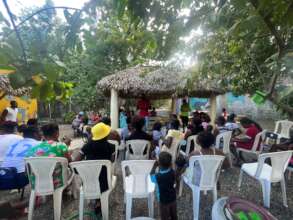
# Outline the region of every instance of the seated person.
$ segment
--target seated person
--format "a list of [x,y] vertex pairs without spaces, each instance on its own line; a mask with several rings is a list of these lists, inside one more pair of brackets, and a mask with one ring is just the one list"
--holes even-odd
[[152,142],[152,136],[145,132],[143,129],[145,122],[144,118],[139,116],[134,116],[132,120],[132,125],[133,131],[131,133],[127,139],[126,137],[126,141],[129,140],[147,140],[151,142]]
[[[82,159],[89,160],[109,160],[113,161],[115,157],[114,152],[115,154],[115,146],[107,141],[111,132],[111,127],[102,122],[101,122],[97,124],[92,128],[92,139],[87,143],[83,146],[79,153],[80,153],[78,157],[74,160],[78,161]],[[101,193],[106,191],[107,189],[108,191],[107,172],[106,167],[103,167],[100,174],[99,180]],[[95,211],[100,213],[100,202],[98,201],[96,205]]]
[[[184,140],[188,140],[186,139],[191,136],[196,135],[201,132],[205,130],[204,129],[201,123],[201,121],[199,117],[194,117],[192,120],[192,124],[188,126],[188,128],[185,133],[184,136]],[[190,152],[192,152],[194,149],[194,144],[192,140],[190,148]],[[181,148],[184,152],[186,149],[186,144],[184,145],[182,145]]]
[[214,136],[218,136],[217,135],[222,133],[228,131],[227,127],[225,127],[226,120],[225,119],[223,116],[219,116],[216,120],[216,126],[214,130]]
[[[115,130],[111,129],[108,139],[109,140],[114,140],[118,141],[119,145],[121,141],[121,138],[117,130]],[[111,119],[108,117],[103,117],[100,122],[101,122],[109,126],[111,126]]]
[[[23,139],[21,139],[15,143],[12,143],[8,148],[5,155],[4,160],[1,166],[1,168],[15,168],[17,173],[16,174],[15,179],[10,182],[5,185],[10,186],[10,189],[18,189],[22,188],[28,184],[28,180],[27,176],[25,172],[25,163],[24,159],[27,152],[33,147],[39,144],[40,142],[36,139],[38,139],[39,135],[38,129],[34,126],[30,126],[22,125],[19,130],[23,133]],[[0,174],[0,178],[1,180],[1,176]]]
[[1,146],[0,147],[0,160],[1,162],[4,158],[8,147],[12,144],[17,142],[24,138],[21,136],[16,134],[16,130],[17,124],[14,122],[8,121],[6,121],[1,124],[0,131],[1,132],[0,139]]
[[127,125],[127,126],[122,129],[121,132],[121,139],[124,141],[128,138],[131,133],[131,129],[132,130],[130,117],[127,117],[126,121]]
[[155,122],[153,126],[152,137],[153,135],[153,142],[156,147],[159,146],[159,141],[163,136],[163,135],[161,131],[162,125],[160,122]]
[[152,117],[156,117],[157,115],[157,113],[155,107],[153,107],[151,112],[150,113],[151,118]]
[[[197,140],[198,144],[201,146],[201,150],[198,151],[196,150],[190,153],[188,161],[190,157],[200,155],[218,155],[225,156],[222,151],[213,147],[214,141],[215,143],[215,139],[214,135],[208,132],[204,131],[204,132],[199,133]],[[198,185],[200,182],[201,170],[199,164],[195,166],[194,173],[191,172],[191,169],[187,168],[186,171],[185,175],[193,180],[195,185]],[[229,167],[229,163],[227,159],[225,159],[223,163],[223,164],[222,168],[225,169]],[[184,171],[184,167],[181,167],[181,173],[185,172]],[[179,169],[178,167],[178,173],[179,171],[180,167]]]
[[63,142],[59,142],[58,137],[59,139],[59,128],[57,124],[53,123],[50,123],[45,125],[41,128],[45,140],[43,141],[39,144],[31,148],[28,152],[26,156],[29,157],[49,156],[52,157],[64,157],[71,161],[71,159],[70,155],[68,151],[68,147]]
[[234,113],[230,114],[227,118],[227,122],[226,120],[225,126],[228,130],[233,131],[239,129],[239,125],[236,123],[235,119],[236,115]]
[[175,152],[175,149],[179,143],[179,142],[183,140],[184,136],[184,135],[180,130],[179,132],[180,123],[178,119],[171,121],[171,128],[169,129],[164,141],[164,143],[162,147],[161,152],[166,151],[170,153],[173,157],[173,160],[177,159],[175,158],[174,157],[177,152]]
[[243,148],[249,150],[251,150],[253,146],[255,138],[258,133],[262,131],[262,129],[257,123],[250,119],[246,117],[245,117],[240,120],[242,127],[246,129],[244,137],[236,137],[231,140],[231,148],[231,152],[233,153],[237,160],[237,163],[239,163],[241,158],[241,155],[238,155],[236,149],[237,148]]
[[[270,152],[283,151],[293,150],[293,128],[291,128],[289,132],[289,136],[290,138],[278,144],[276,144],[272,145],[271,150],[270,148]],[[292,157],[289,163],[290,166],[293,166],[293,157]]]

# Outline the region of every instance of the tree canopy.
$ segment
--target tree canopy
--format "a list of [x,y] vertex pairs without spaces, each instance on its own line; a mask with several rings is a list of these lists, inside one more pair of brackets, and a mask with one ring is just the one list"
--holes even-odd
[[[253,94],[257,89],[266,92],[266,98],[275,103],[281,110],[292,115],[293,109],[292,73],[293,42],[292,38],[293,26],[293,4],[291,0],[181,0],[146,0],[142,1],[130,0],[88,0],[81,9],[65,7],[55,7],[51,0],[47,0],[43,7],[25,9],[20,16],[15,16],[10,11],[10,19],[6,18],[0,12],[0,72],[16,71],[15,75],[10,73],[14,86],[33,86],[33,96],[43,100],[66,100],[71,96],[74,103],[86,109],[96,106],[96,94],[95,85],[97,80],[109,73],[152,60],[169,63],[175,53],[179,57],[197,61],[194,75],[207,78],[217,79],[219,84],[237,94]],[[56,10],[63,10],[64,19],[60,19],[56,14]],[[9,12],[9,5],[7,0],[3,0]]]

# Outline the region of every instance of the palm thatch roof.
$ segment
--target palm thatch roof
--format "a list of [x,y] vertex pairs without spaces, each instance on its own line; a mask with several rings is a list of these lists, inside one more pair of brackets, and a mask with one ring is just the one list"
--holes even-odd
[[218,95],[226,92],[218,87],[214,80],[205,79],[195,80],[197,81],[192,80],[192,83],[188,76],[188,72],[185,72],[173,67],[156,67],[136,66],[117,72],[116,73],[105,77],[97,82],[97,89],[102,90],[105,95],[109,97],[111,89],[115,89],[121,98],[137,98],[142,96],[143,94],[150,99],[160,99],[171,98],[174,94],[178,97],[190,96],[191,97],[209,97],[212,95]]
[[178,72],[170,67],[162,68],[155,67],[151,66],[136,66],[120,71],[119,71],[114,74],[105,77],[100,80],[97,84],[97,89],[103,91],[105,95],[109,95],[111,89],[115,89],[118,93],[120,97],[125,98],[140,98],[143,94],[147,97],[153,99],[160,99],[169,98],[175,93],[179,78],[178,77]]
[[12,88],[9,78],[6,76],[0,76],[0,98],[4,97],[5,95],[20,96],[28,94],[30,90],[30,88],[26,88],[24,87],[17,89]]

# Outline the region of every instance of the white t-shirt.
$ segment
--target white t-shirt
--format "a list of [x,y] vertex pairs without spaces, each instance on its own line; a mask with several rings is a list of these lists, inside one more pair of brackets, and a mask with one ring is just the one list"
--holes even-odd
[[29,138],[25,138],[15,143],[10,145],[7,150],[6,153],[4,160],[1,166],[2,167],[16,167],[18,173],[26,172],[25,171],[25,165],[24,158],[29,150],[33,147],[39,144],[41,142],[34,139]]
[[8,121],[17,122],[17,120],[18,108],[16,108],[14,109],[9,107],[5,109],[8,111],[8,112],[6,116],[5,121]]
[[13,134],[7,134],[3,135],[0,135],[0,161],[3,161],[4,157],[5,157],[6,151],[10,145],[15,143],[20,140],[24,138],[23,137],[19,135]]

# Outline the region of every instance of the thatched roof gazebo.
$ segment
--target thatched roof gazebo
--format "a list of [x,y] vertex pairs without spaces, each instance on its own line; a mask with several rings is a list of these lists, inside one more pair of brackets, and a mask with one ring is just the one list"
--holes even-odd
[[218,88],[215,82],[208,79],[192,80],[188,79],[189,73],[179,70],[178,68],[168,67],[141,66],[137,66],[116,72],[116,73],[105,77],[96,83],[98,90],[102,90],[106,96],[111,96],[111,113],[112,127],[118,128],[118,97],[125,98],[139,98],[143,94],[150,99],[165,99],[172,98],[172,111],[174,111],[175,101],[175,97],[187,97],[185,96],[210,98],[211,112],[211,118],[214,122],[216,113],[216,96],[225,92],[224,90]]
[[9,78],[6,76],[1,75],[0,78],[0,99],[7,95],[16,96],[20,96],[28,94],[30,92],[30,88],[26,88],[24,87],[17,89],[12,88]]
[[170,98],[171,94],[175,94],[179,79],[179,71],[180,70],[168,67],[164,68],[160,68],[152,66],[136,66],[120,71],[119,71],[114,74],[105,77],[100,80],[97,84],[97,86],[106,96],[110,96],[111,90],[113,89],[117,91],[119,97],[126,98],[138,98],[142,96],[142,94],[151,99],[161,99]]

